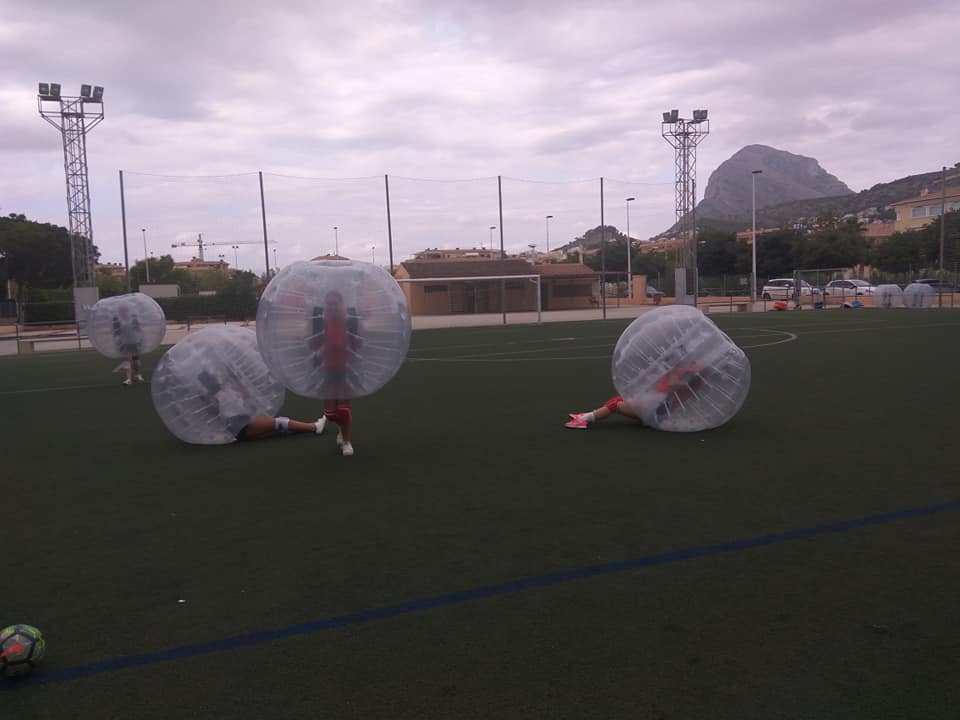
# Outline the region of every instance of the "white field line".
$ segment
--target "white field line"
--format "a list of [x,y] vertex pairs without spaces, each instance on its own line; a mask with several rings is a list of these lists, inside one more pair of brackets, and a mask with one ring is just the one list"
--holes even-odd
[[108,385],[106,384],[70,386],[65,386],[12,390],[0,391],[0,395],[11,395],[48,392],[100,388],[106,388],[121,387],[120,383],[112,383]]

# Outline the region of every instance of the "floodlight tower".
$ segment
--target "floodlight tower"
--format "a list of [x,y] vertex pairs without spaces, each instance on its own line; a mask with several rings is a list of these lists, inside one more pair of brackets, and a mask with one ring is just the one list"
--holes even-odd
[[63,143],[74,287],[94,287],[96,283],[95,261],[91,220],[86,146],[85,135],[103,120],[103,87],[82,84],[79,97],[62,96],[60,83],[38,83],[38,107],[40,115],[61,132]]
[[695,305],[697,300],[697,253],[695,219],[696,147],[709,132],[708,110],[704,109],[694,110],[692,119],[680,118],[677,109],[662,114],[662,136],[675,150],[675,207],[677,224],[681,241],[680,259],[681,267],[677,269],[677,288],[676,295],[679,301]]

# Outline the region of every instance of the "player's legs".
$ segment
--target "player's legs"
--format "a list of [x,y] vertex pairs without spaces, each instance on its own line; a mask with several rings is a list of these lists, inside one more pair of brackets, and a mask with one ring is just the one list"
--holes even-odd
[[324,401],[324,417],[329,421],[335,422],[339,428],[337,443],[343,455],[353,455],[352,441],[352,413],[350,405],[350,400],[339,400],[333,399]]
[[628,404],[619,396],[614,396],[601,406],[591,411],[584,413],[577,413],[571,414],[571,420],[564,426],[572,428],[583,429],[589,424],[596,421],[605,419],[614,414],[620,414],[631,418],[638,419]]

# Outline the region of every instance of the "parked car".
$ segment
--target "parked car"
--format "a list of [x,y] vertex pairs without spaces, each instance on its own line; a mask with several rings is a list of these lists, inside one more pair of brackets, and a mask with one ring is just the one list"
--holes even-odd
[[937,292],[941,290],[946,293],[951,293],[960,292],[960,288],[954,283],[944,280],[933,278],[925,278],[914,281],[917,283],[924,284],[934,288]]
[[851,279],[853,280],[835,280],[827,283],[824,289],[824,294],[830,296],[845,296],[872,295],[875,289],[875,286],[863,280]]
[[[761,294],[762,299],[766,300],[777,299],[788,299],[793,297],[795,293],[794,280],[791,278],[769,279],[762,289]],[[820,294],[819,288],[815,288],[805,281],[802,281],[801,288],[801,295],[806,296],[816,295]]]

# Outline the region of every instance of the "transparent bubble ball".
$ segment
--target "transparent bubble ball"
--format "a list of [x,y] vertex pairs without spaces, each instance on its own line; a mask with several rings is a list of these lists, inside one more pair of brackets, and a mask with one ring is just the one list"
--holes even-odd
[[165,426],[178,438],[191,444],[214,445],[232,443],[253,416],[274,416],[283,404],[285,393],[283,386],[270,373],[258,349],[255,333],[238,326],[225,325],[207,327],[189,334],[164,354],[157,366],[151,381],[151,389],[154,406]]
[[904,306],[904,293],[900,286],[893,284],[884,284],[876,286],[872,294],[874,307],[883,308],[898,308]]
[[117,358],[144,354],[160,346],[166,331],[166,320],[162,307],[152,298],[140,292],[100,299],[89,312],[87,329],[90,341],[99,352],[109,358]]
[[411,320],[406,298],[396,281],[384,270],[371,264],[348,260],[315,260],[298,262],[284,268],[266,287],[259,303],[256,324],[258,342],[265,361],[277,378],[290,390],[305,397],[332,399],[348,399],[368,395],[383,387],[396,373],[406,358],[411,336]]
[[658,429],[677,432],[694,432],[715,428],[728,422],[741,408],[749,392],[751,380],[751,365],[744,352],[724,333],[700,311],[692,306],[675,305],[654,310],[641,315],[626,328],[617,342],[612,359],[613,382],[618,392],[645,424]]
[[904,306],[908,308],[928,308],[932,307],[936,301],[936,291],[929,285],[922,283],[911,283],[903,290],[903,298]]

